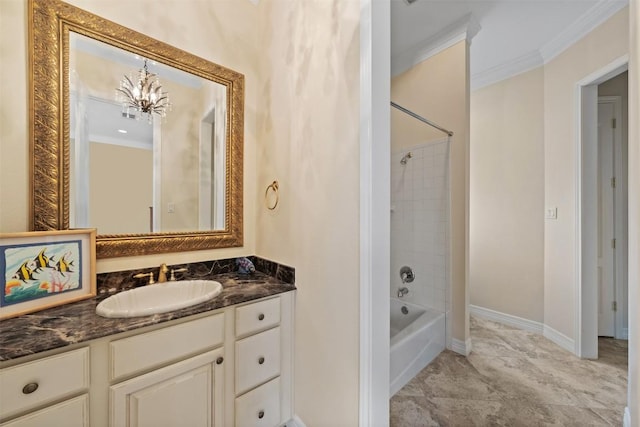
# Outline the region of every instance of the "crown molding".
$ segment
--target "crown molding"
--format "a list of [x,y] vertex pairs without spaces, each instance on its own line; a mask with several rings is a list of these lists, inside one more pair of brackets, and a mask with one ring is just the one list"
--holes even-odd
[[602,0],[593,6],[556,37],[539,49],[475,74],[471,75],[471,90],[476,90],[528,71],[549,62],[588,34],[628,4],[628,0]]
[[560,34],[540,48],[540,52],[545,64],[547,63],[574,44],[607,20],[616,13],[628,5],[628,0],[619,1],[615,0],[602,0],[592,7],[564,30]]
[[544,64],[543,57],[537,49],[505,63],[500,64],[478,73],[472,75],[471,80],[471,90],[476,90],[499,82],[506,79],[536,68]]
[[474,36],[480,31],[481,27],[477,20],[470,14],[468,14],[451,24],[432,36],[415,45],[415,46],[392,56],[391,61],[391,76],[393,77],[405,71],[423,61],[437,54],[461,41],[466,40],[470,43]]

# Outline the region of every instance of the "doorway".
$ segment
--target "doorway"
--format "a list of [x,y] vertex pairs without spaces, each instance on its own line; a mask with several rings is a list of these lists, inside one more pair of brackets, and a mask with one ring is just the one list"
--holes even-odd
[[[603,83],[598,86],[598,257],[598,336],[627,339],[627,317],[626,242],[627,203],[626,176],[626,109],[627,73],[625,72]],[[601,96],[602,93],[615,93],[616,95]]]
[[598,335],[612,337],[618,339],[628,339],[628,246],[627,242],[628,232],[627,228],[628,216],[628,179],[627,175],[628,151],[628,73],[626,71],[598,85],[598,140],[600,180],[601,190],[599,203],[602,221],[600,221],[604,234],[599,246],[601,250],[607,248],[605,277],[599,307],[606,309],[604,318],[598,320]]
[[626,147],[624,143],[626,120],[623,109],[626,93],[613,96],[605,91],[616,77],[624,74],[628,67],[628,57],[624,56],[579,82],[577,86],[578,127],[577,132],[577,225],[578,229],[576,249],[578,262],[576,289],[577,300],[575,353],[581,358],[598,358],[598,335],[623,338],[626,301],[628,297],[626,287]]

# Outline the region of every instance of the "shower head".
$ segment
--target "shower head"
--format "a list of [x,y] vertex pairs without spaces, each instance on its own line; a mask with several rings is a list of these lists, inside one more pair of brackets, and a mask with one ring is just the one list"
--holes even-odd
[[412,158],[412,156],[411,152],[408,152],[408,153],[404,155],[400,161],[400,163],[405,166],[408,160],[408,159]]

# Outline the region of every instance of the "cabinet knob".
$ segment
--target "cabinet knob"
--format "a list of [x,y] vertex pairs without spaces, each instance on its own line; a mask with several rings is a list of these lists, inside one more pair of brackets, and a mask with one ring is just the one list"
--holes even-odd
[[265,358],[264,357],[260,357],[258,360],[258,362],[261,366],[265,361]]
[[264,314],[260,313],[258,316],[258,320],[260,321],[264,320],[265,316]]
[[38,383],[32,382],[34,383],[30,383],[24,386],[22,390],[23,394],[30,394],[34,392],[38,389],[39,385]]
[[263,418],[265,414],[264,411],[260,410],[262,411],[259,411],[258,416],[259,419],[262,419]]
[[223,363],[224,359],[223,357],[218,357],[216,360],[216,364],[220,365],[221,364]]

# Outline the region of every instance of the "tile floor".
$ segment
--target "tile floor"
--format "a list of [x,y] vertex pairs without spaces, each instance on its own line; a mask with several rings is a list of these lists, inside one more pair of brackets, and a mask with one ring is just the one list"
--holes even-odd
[[471,318],[472,354],[467,358],[446,350],[393,397],[390,402],[390,423],[391,427],[443,426],[621,426],[626,401],[627,383],[627,341],[601,338],[599,344],[599,360],[581,360],[540,335],[478,318]]

